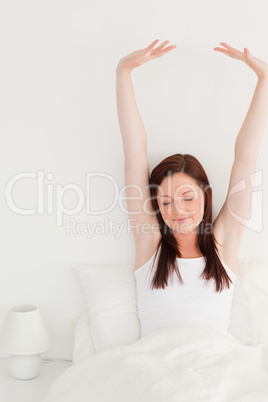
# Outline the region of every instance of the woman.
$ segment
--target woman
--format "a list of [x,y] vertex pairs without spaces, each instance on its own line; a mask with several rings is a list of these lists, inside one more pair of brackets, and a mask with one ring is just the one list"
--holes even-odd
[[[258,80],[254,95],[247,115],[235,143],[235,155],[226,200],[216,219],[212,223],[212,192],[206,173],[198,160],[190,154],[175,154],[166,158],[155,167],[150,176],[147,158],[147,136],[136,104],[131,77],[133,69],[155,58],[160,57],[177,46],[166,46],[167,40],[155,49],[156,39],[150,46],[136,51],[120,59],[116,71],[116,88],[118,116],[125,158],[125,177],[127,206],[136,248],[136,254],[134,270],[137,284],[137,300],[138,312],[141,323],[142,335],[168,325],[187,322],[215,325],[227,330],[229,325],[232,300],[237,271],[238,250],[245,227],[236,216],[250,217],[251,193],[253,185],[252,175],[256,170],[256,163],[268,115],[268,64],[252,56],[247,48],[241,52],[224,43],[220,43],[225,49],[217,47],[214,49],[244,62],[257,74]],[[242,191],[231,191],[242,180],[246,181],[246,188]],[[172,278],[175,271],[178,279],[175,286],[168,281]],[[154,274],[150,283],[148,279],[149,272]]]

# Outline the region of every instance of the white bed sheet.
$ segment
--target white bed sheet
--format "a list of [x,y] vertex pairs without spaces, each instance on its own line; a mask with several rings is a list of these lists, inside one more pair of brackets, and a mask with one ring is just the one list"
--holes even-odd
[[95,354],[96,352],[92,339],[90,329],[90,321],[89,316],[87,310],[80,314],[80,315],[77,319],[74,325],[74,339],[73,354],[72,363],[77,364]]
[[193,324],[180,324],[158,330],[150,333],[132,344],[114,347],[90,356],[67,369],[54,383],[47,392],[43,402],[138,402],[173,402],[177,401],[190,402],[268,402],[268,344],[259,344],[252,346],[244,345],[228,332],[215,327]]

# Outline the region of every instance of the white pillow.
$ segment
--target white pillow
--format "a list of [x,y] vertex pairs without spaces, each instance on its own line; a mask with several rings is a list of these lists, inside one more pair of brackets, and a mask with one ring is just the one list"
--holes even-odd
[[78,364],[92,355],[94,355],[96,352],[92,339],[90,331],[90,325],[88,311],[86,310],[78,317],[74,325],[74,343],[72,364]]
[[[137,310],[136,281],[134,274],[134,264],[126,264],[72,264],[73,268],[77,274],[86,298],[90,324],[91,340],[97,352],[116,346],[132,343],[140,339],[141,331]],[[233,299],[229,332],[243,344],[250,345],[267,342],[268,336],[268,258],[239,258],[238,263],[238,270]]]
[[120,263],[118,264],[73,264],[72,267],[77,274],[86,298],[88,312],[90,323],[90,330],[96,353],[112,347],[126,344],[130,344],[140,339],[141,331],[137,310],[136,295],[136,280],[134,274],[134,264]]

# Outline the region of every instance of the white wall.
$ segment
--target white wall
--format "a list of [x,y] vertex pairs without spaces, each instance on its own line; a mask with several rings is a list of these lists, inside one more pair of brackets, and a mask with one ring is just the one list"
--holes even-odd
[[[82,1],[17,1],[0,1],[0,81],[1,179],[0,328],[10,305],[19,304],[36,304],[41,311],[53,340],[52,348],[43,354],[44,358],[72,358],[73,330],[69,320],[77,317],[86,305],[70,264],[80,262],[134,262],[135,247],[131,232],[127,230],[128,215],[121,210],[118,204],[109,212],[93,216],[84,209],[72,216],[64,214],[62,224],[55,212],[43,212],[23,216],[11,210],[5,197],[6,187],[14,175],[27,172],[45,174],[44,188],[54,191],[54,207],[61,207],[55,193],[69,184],[80,186],[86,197],[86,174],[101,173],[113,178],[120,192],[124,185],[123,164],[123,150],[117,117],[115,90],[115,70],[118,60],[126,54],[147,46],[157,39],[178,45],[175,50],[140,67],[132,73],[137,103],[148,135],[148,156],[151,169],[165,157],[174,153],[190,153],[197,157],[203,165],[213,187],[214,212],[218,213],[226,196],[234,153],[234,143],[250,104],[257,81],[255,73],[245,64],[213,50],[221,41],[239,49],[248,47],[252,54],[268,62],[267,1],[198,1]],[[267,256],[267,210],[258,208],[264,226],[260,232],[246,229],[240,250],[240,257]],[[96,179],[91,182],[87,199],[90,204],[90,211],[104,209],[114,202],[114,187],[108,179]],[[18,181],[13,189],[12,198],[14,203],[24,209],[37,208],[37,180],[24,178]],[[98,224],[98,230],[105,221],[124,228],[117,238],[110,230],[100,233],[96,232],[90,237],[82,233],[67,233],[68,219],[73,219],[74,224]],[[266,129],[257,166],[263,173],[262,193],[263,206],[267,205],[268,179],[268,162],[266,156],[268,133]],[[74,209],[78,200],[74,191],[66,188],[63,198],[65,208]],[[46,179],[47,173],[52,173],[50,180]]]

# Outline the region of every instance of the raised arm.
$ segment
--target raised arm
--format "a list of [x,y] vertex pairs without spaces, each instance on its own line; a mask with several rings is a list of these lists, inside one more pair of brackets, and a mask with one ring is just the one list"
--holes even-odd
[[247,163],[256,164],[260,148],[261,141],[266,127],[268,116],[268,64],[261,60],[254,57],[246,47],[243,52],[233,48],[227,44],[222,42],[221,45],[227,48],[225,49],[217,47],[214,50],[220,51],[235,59],[243,61],[254,71],[258,78],[258,80],[252,100],[247,114],[237,137],[235,145],[235,158]]
[[147,135],[136,103],[131,75],[131,73],[120,66],[118,66],[116,70],[116,87],[117,109],[118,118],[122,139],[124,153],[125,157],[134,157],[137,155],[147,155]]
[[[155,40],[151,45],[144,49],[138,50],[120,59],[116,69],[116,93],[118,120],[122,138],[125,158],[124,166],[125,180],[125,188],[126,200],[132,231],[136,244],[144,244],[146,239],[151,240],[151,234],[159,237],[159,231],[156,217],[150,201],[149,176],[149,167],[147,157],[147,135],[136,103],[131,76],[132,70],[137,67],[154,58],[159,57],[175,47],[175,45],[163,49],[168,42],[168,40],[154,50],[154,46],[159,40]],[[153,229],[148,231],[148,224]]]
[[161,45],[155,49],[153,48],[159,40],[155,40],[151,45],[146,48],[138,50],[120,59],[116,69],[116,87],[117,109],[119,124],[123,142],[123,146],[125,157],[134,156],[147,153],[147,135],[136,103],[131,76],[132,70],[148,61],[161,56],[177,46],[173,45],[163,49],[164,47],[169,41],[166,41]]
[[219,238],[223,239],[224,236],[230,240],[233,245],[237,248],[241,240],[245,227],[251,228],[250,215],[251,217],[252,191],[254,188],[256,165],[262,139],[268,119],[268,64],[252,56],[247,48],[244,48],[244,52],[235,49],[225,43],[220,43],[227,49],[217,48],[214,49],[222,52],[233,58],[244,62],[256,73],[258,80],[250,106],[241,128],[238,134],[235,144],[235,155],[226,200],[219,214],[214,223],[214,230],[219,233]]

